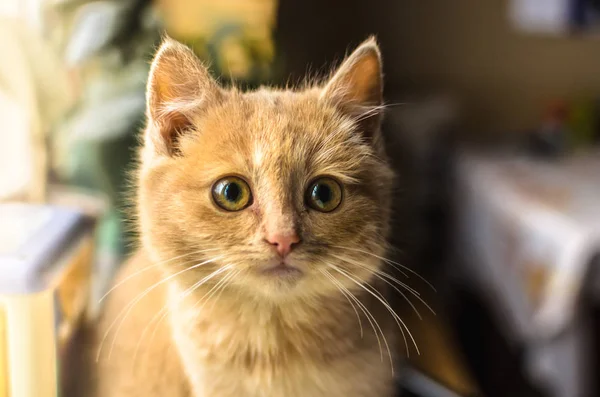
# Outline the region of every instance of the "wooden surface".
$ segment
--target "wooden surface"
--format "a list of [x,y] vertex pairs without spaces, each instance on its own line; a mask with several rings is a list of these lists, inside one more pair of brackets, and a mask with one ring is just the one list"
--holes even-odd
[[0,305],[0,397],[8,397],[8,355],[7,346],[6,323],[6,318],[4,310]]

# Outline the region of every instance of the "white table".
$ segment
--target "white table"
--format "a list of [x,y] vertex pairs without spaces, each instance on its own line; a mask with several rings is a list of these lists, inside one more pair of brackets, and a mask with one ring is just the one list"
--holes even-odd
[[589,269],[593,256],[600,253],[600,151],[584,153],[560,160],[545,161],[517,155],[479,154],[465,151],[459,158],[457,172],[456,208],[459,231],[457,250],[463,257],[462,279],[476,287],[495,310],[495,314],[506,328],[503,333],[527,349],[529,374],[534,381],[548,387],[555,397],[576,397],[585,395],[583,388],[585,371],[583,357],[586,347],[585,331],[577,315],[578,300],[590,274]]

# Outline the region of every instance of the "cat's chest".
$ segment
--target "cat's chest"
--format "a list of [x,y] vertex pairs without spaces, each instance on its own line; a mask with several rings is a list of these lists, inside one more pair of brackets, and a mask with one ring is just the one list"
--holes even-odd
[[374,360],[367,371],[357,371],[355,366],[341,363],[331,366],[325,366],[313,365],[309,368],[292,367],[279,372],[279,376],[270,378],[257,374],[251,375],[224,367],[207,365],[195,366],[196,371],[188,376],[190,386],[194,397],[346,397],[393,397],[393,382],[391,377],[386,375],[382,376],[388,368],[383,368]]
[[175,339],[181,359],[195,397],[367,397],[389,397],[393,395],[392,379],[388,357],[382,362],[379,351],[371,348],[354,352],[330,361],[323,361],[308,354],[270,355],[260,355],[259,350],[254,357],[243,351],[236,355],[227,358],[213,351],[211,347],[197,340],[179,335]]
[[[225,305],[215,309],[208,303],[205,311],[191,310],[174,310],[170,317],[171,332],[185,371],[196,397],[321,397],[361,397],[365,396],[388,397],[392,381],[389,357],[379,350],[376,336],[366,330],[362,336],[355,317],[339,317],[332,313],[324,313],[320,318],[328,319],[315,324],[310,321],[291,323],[290,317],[281,317],[258,310],[228,310]],[[293,318],[303,316],[298,311]]]
[[196,317],[191,320],[185,313],[172,312],[171,327],[174,340],[186,362],[193,366],[210,366],[227,368],[229,370],[251,375],[268,382],[285,375],[279,372],[293,364],[299,368],[309,368],[315,362],[328,361],[353,349],[352,343],[341,338],[337,339],[324,337],[317,329],[286,326],[277,321],[261,321],[252,319],[250,315],[241,315],[237,318],[228,317],[226,313],[209,313],[203,318]]

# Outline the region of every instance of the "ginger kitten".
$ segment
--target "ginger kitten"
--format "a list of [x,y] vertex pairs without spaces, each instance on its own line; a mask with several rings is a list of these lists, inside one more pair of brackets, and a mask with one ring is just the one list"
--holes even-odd
[[349,56],[327,82],[298,90],[278,90],[267,88],[245,93],[220,87],[188,48],[167,38],[154,59],[148,83],[148,122],[140,155],[137,201],[142,247],[121,273],[96,330],[95,350],[100,350],[93,385],[96,396],[293,397],[391,397],[394,391],[390,352],[397,352],[397,321],[386,308],[386,283],[374,274],[386,265],[379,259],[385,252],[393,177],[384,155],[380,133],[382,86],[380,50],[373,38],[366,41]]

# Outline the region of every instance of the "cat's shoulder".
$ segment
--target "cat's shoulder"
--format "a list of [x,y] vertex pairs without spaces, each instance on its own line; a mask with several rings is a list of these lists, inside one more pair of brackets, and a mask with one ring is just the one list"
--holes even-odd
[[99,380],[97,387],[99,396],[108,395],[119,396],[188,396],[187,378],[183,372],[177,353],[173,347],[167,321],[161,317],[161,311],[166,305],[165,292],[161,281],[164,276],[144,252],[141,250],[134,253],[123,265],[107,298],[100,317],[96,325],[94,349],[98,358],[96,370]]
[[[127,310],[127,317],[140,318],[140,321],[145,321],[147,317],[155,314],[156,307],[162,307],[165,301],[163,285],[160,282],[162,275],[159,268],[150,260],[148,255],[142,250],[138,250],[125,262],[119,270],[114,282],[110,289],[106,298],[105,307],[102,314],[102,322],[112,322],[121,310]],[[125,317],[122,313],[121,316]]]

